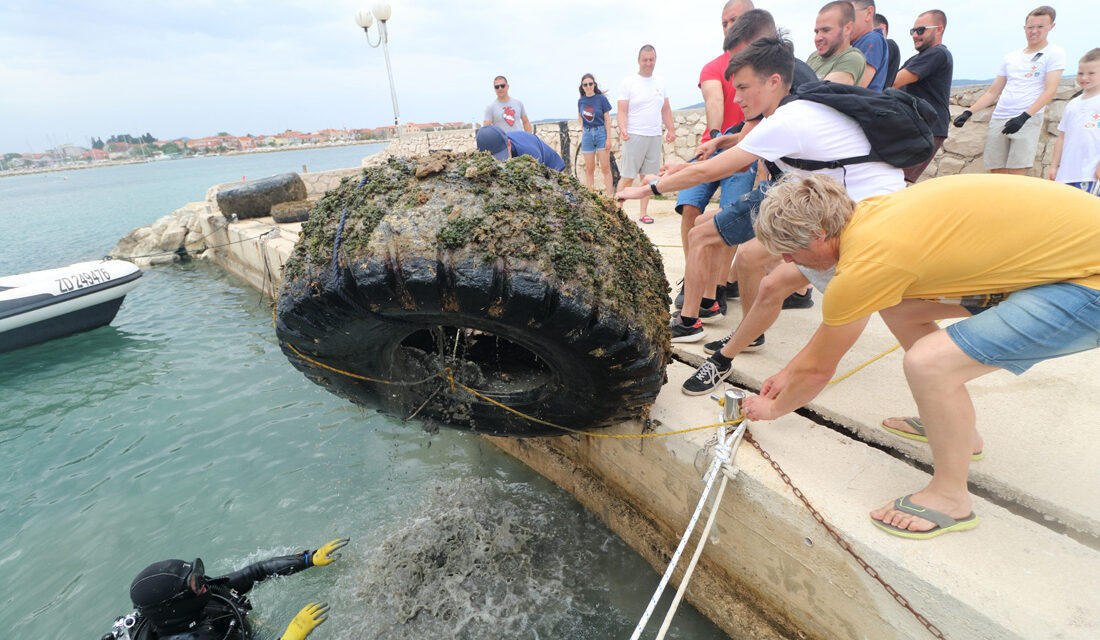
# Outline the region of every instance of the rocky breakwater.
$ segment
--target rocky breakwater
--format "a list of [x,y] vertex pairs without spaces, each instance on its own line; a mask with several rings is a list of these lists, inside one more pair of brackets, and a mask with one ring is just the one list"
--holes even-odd
[[241,221],[252,221],[252,226],[271,227],[271,223],[292,223],[306,221],[310,209],[323,193],[339,184],[340,179],[359,170],[353,168],[306,174],[288,173],[251,181],[219,184],[209,188],[203,201],[189,203],[149,225],[132,230],[110,251],[110,257],[130,260],[141,266],[167,264],[195,257],[206,259],[219,257],[215,250],[242,239],[230,231],[231,224]]

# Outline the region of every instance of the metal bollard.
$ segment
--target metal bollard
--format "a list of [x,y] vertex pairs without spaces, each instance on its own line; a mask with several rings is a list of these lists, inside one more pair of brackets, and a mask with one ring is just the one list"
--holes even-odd
[[715,395],[711,395],[712,399],[719,403],[723,410],[719,417],[724,422],[728,422],[738,420],[743,417],[741,405],[743,400],[749,396],[750,392],[740,389],[734,388],[726,391],[722,397]]

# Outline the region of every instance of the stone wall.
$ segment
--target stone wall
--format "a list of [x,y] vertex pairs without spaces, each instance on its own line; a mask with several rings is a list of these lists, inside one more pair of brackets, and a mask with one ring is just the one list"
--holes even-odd
[[[949,137],[921,178],[960,173],[979,173],[984,171],[982,156],[991,108],[974,115],[962,129],[950,127]],[[408,134],[390,144],[386,149],[365,159],[362,165],[369,166],[382,162],[392,155],[407,156],[424,154],[432,150],[447,149],[458,151],[475,150],[474,129],[448,131]],[[674,143],[663,143],[664,162],[688,162],[706,129],[703,108],[673,111],[677,137]],[[1035,163],[1028,175],[1045,176],[1049,166],[1059,122],[1066,104],[1075,91],[1073,79],[1065,79],[1061,84],[1054,100],[1048,107]],[[561,154],[567,165],[567,170],[572,171],[574,162],[583,167],[583,155],[576,154],[580,144],[581,125],[575,120],[534,124],[536,135]],[[990,85],[954,86],[951,98],[952,119],[977,100]],[[612,153],[621,161],[621,146],[616,119],[612,117]]]

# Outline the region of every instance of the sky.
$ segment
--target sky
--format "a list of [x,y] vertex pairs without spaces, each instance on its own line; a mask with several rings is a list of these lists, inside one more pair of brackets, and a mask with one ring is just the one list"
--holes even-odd
[[[160,140],[214,135],[222,131],[235,135],[385,126],[394,122],[383,50],[371,48],[354,18],[357,10],[374,4],[355,0],[214,0],[163,1],[0,0],[0,152],[37,152],[66,143],[89,147],[91,137],[150,133]],[[665,77],[673,109],[699,103],[698,70],[721,52],[720,0],[633,0],[532,2],[528,0],[392,0],[388,45],[402,122],[481,121],[485,107],[493,98],[493,76],[508,76],[511,96],[523,100],[531,120],[575,117],[580,75],[591,72],[613,101],[622,78],[637,71],[637,50],[646,42],[657,47],[656,74]],[[955,57],[955,78],[992,79],[1005,52],[1025,46],[1022,24],[1037,0],[935,3],[883,0],[876,7],[888,18],[904,59],[914,53],[908,31],[919,12],[939,7],[949,16],[944,41]],[[1089,1],[1054,2],[1059,15],[1049,40],[1066,48],[1069,74],[1085,51],[1100,44]],[[788,29],[800,59],[813,51],[812,30],[819,2],[776,0],[756,4],[772,12],[780,26]]]

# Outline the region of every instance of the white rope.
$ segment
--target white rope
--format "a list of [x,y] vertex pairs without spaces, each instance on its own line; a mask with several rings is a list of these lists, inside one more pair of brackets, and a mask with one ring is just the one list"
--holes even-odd
[[[735,441],[739,441],[747,425],[747,421],[742,421],[731,435],[719,444],[715,452],[715,456],[704,477],[705,487],[696,508],[663,576],[644,613],[629,640],[638,640],[646,626],[676,567],[710,493],[718,476],[723,475],[723,488],[727,477],[719,472],[721,467],[731,459],[731,447]],[[712,509],[708,520],[707,531],[712,523],[716,509]],[[670,609],[669,618],[674,611],[681,593],[677,592],[677,600]],[[686,585],[690,574],[685,574],[681,584],[681,589]],[[706,535],[705,531],[695,553],[700,551]],[[667,627],[668,618],[666,618],[666,624],[662,631]],[[695,566],[693,560],[691,569]]]

